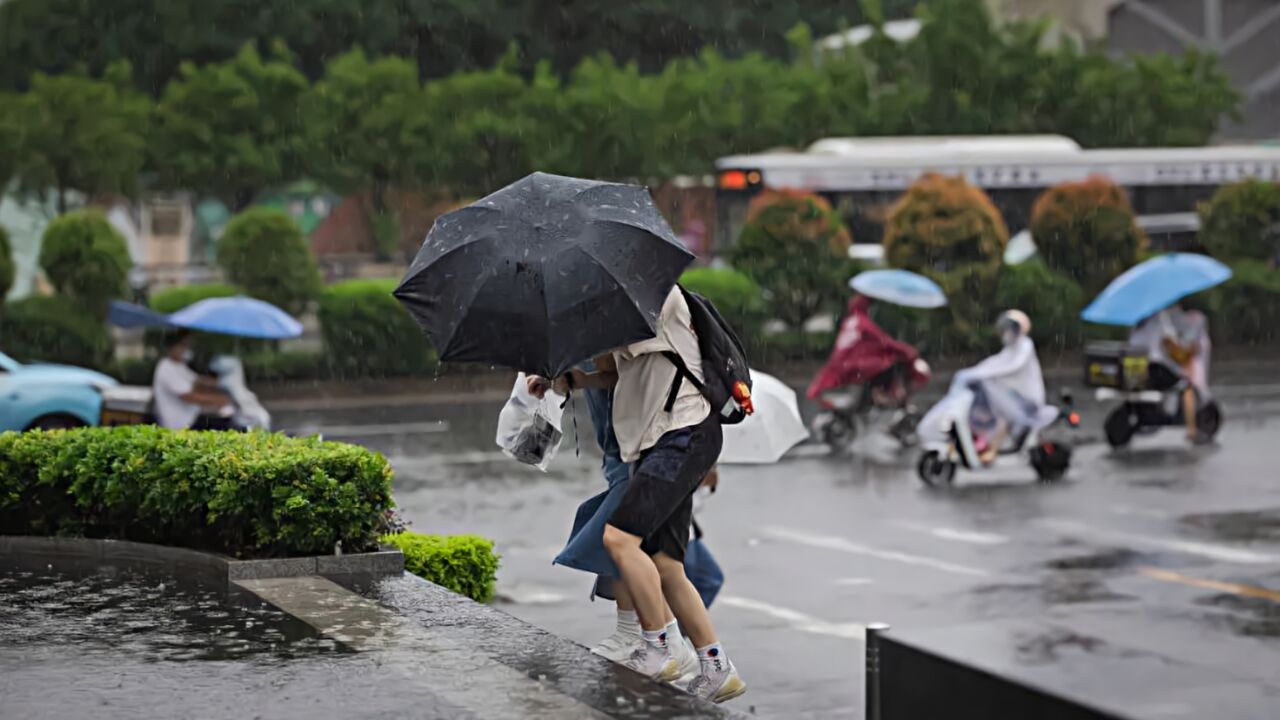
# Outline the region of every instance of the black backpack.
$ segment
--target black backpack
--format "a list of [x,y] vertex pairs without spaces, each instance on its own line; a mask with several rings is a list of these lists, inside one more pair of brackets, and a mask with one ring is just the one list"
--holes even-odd
[[663,354],[678,368],[664,408],[667,413],[672,410],[683,381],[688,380],[706,397],[723,425],[739,424],[754,411],[750,393],[752,385],[749,366],[742,344],[733,330],[709,300],[702,296],[680,287],[689,308],[693,327],[698,339],[705,383],[691,373],[678,353],[668,351]]

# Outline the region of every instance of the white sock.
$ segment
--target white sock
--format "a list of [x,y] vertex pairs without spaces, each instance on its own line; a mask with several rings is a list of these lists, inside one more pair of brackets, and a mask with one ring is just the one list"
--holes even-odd
[[641,629],[642,635],[645,641],[650,644],[665,649],[668,647],[667,640],[667,630],[665,628],[653,631]]
[[720,644],[716,642],[700,648],[696,648],[699,660],[710,660],[719,657],[723,659],[727,657],[724,653]]
[[673,643],[682,643],[683,641],[677,620],[673,619],[665,628],[669,641]]
[[640,635],[640,628],[638,615],[635,611],[617,610],[617,622],[616,629],[619,633],[623,634]]

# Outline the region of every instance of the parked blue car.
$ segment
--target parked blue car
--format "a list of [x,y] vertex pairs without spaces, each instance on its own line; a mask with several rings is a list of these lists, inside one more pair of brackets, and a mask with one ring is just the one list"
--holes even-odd
[[103,391],[116,387],[117,380],[98,372],[71,366],[48,364],[21,364],[0,351],[0,431],[21,431],[34,428],[50,429],[97,425],[102,417]]

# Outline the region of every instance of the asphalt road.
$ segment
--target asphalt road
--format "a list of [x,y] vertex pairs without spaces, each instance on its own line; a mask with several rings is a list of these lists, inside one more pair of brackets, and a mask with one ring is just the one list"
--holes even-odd
[[[751,688],[737,709],[788,718],[861,718],[863,626],[877,620],[901,628],[943,627],[965,622],[1011,618],[1068,621],[1119,642],[1202,659],[1249,685],[1280,691],[1280,371],[1258,370],[1217,379],[1227,423],[1214,446],[1188,447],[1176,430],[1138,439],[1130,450],[1115,453],[1096,443],[1079,448],[1067,480],[1055,485],[1039,485],[1028,467],[1009,466],[978,477],[961,476],[952,490],[928,490],[915,479],[911,454],[886,452],[880,443],[863,441],[854,455],[827,455],[821,448],[804,448],[776,466],[723,466],[721,488],[699,515],[709,545],[726,571],[727,582],[712,612],[723,641]],[[535,624],[590,645],[612,630],[613,605],[588,601],[591,578],[550,564],[566,535],[577,503],[602,489],[589,421],[580,420],[581,455],[574,453],[571,429],[551,472],[543,474],[502,458],[491,440],[499,402],[486,398],[472,403],[355,403],[330,412],[293,409],[275,414],[279,428],[319,429],[331,438],[361,442],[386,452],[397,470],[396,499],[416,530],[447,533],[474,532],[494,538],[503,554],[498,606]],[[1085,435],[1100,435],[1101,408],[1082,400]],[[1172,702],[1158,717],[1185,717]]]

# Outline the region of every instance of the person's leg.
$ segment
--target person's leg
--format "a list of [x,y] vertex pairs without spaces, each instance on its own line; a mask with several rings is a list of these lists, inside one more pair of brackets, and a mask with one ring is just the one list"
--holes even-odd
[[660,632],[668,622],[661,586],[661,580],[654,562],[641,547],[642,538],[622,530],[611,524],[606,524],[604,531],[604,544],[618,568],[621,576],[621,584],[624,588],[639,617],[642,631]]
[[1198,440],[1198,434],[1196,420],[1197,401],[1195,389],[1190,384],[1184,389],[1182,399],[1186,430],[1188,439],[1194,441]]
[[676,560],[661,552],[653,557],[661,579],[663,594],[680,625],[697,648],[717,643],[717,638],[708,613],[696,589],[686,576],[683,562]]

